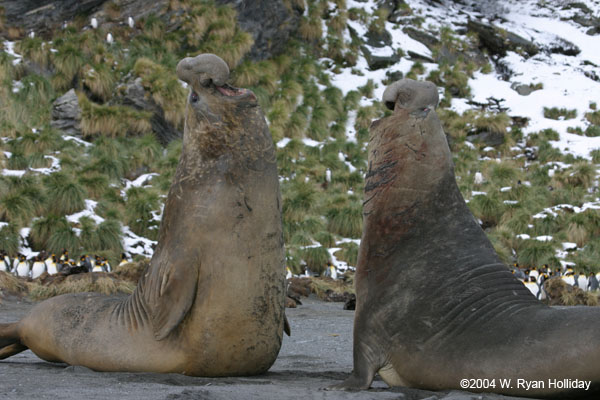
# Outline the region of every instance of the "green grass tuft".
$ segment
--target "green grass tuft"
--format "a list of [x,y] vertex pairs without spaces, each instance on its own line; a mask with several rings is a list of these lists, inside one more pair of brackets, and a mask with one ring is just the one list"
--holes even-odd
[[543,114],[545,118],[557,120],[561,119],[566,120],[576,118],[577,114],[577,110],[574,109],[570,110],[565,108],[561,108],[553,107],[552,108],[544,107]]

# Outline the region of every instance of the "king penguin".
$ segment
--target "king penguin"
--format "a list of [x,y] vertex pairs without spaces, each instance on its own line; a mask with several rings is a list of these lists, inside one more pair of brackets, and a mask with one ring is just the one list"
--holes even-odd
[[536,298],[538,298],[539,292],[539,287],[535,278],[531,276],[524,282],[525,285]]
[[121,260],[118,266],[120,267],[130,262],[127,258],[127,257],[125,253],[122,253],[121,256]]
[[11,269],[10,261],[6,262],[5,258],[6,256],[6,254],[4,250],[3,250],[1,251],[0,252],[0,271],[7,272],[11,272],[12,268]]
[[598,290],[600,285],[599,284],[598,280],[595,274],[593,272],[589,274],[588,281],[588,291],[596,291]]
[[560,278],[568,284],[574,287],[576,282],[574,274],[572,272],[568,272]]
[[588,287],[588,280],[585,274],[586,273],[580,272],[579,276],[577,278],[577,286],[581,289],[585,291],[587,291]]
[[14,271],[16,276],[21,277],[30,277],[31,272],[29,262],[27,261],[25,256],[21,254],[18,259],[18,263]]
[[50,261],[46,260],[46,266],[48,274],[53,275],[57,274],[58,273],[58,269],[56,256],[53,253],[51,257],[50,256]]
[[35,279],[42,275],[47,269],[46,264],[42,261],[40,255],[35,255],[33,264],[31,268],[31,279]]

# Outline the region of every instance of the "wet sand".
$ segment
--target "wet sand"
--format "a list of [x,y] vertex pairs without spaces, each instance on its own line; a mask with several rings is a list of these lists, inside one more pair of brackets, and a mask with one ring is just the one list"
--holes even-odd
[[[117,398],[146,400],[159,399],[199,399],[203,400],[250,399],[322,399],[326,400],[349,399],[406,399],[444,399],[448,400],[479,399],[515,399],[510,397],[491,394],[476,394],[458,391],[434,392],[404,388],[388,388],[386,384],[377,378],[369,391],[354,392],[324,391],[323,387],[342,382],[352,370],[352,325],[354,312],[343,310],[343,304],[323,302],[311,297],[303,300],[303,305],[286,311],[292,330],[292,337],[285,336],[278,359],[268,373],[261,376],[237,378],[200,378],[171,374],[135,373],[99,373],[83,367],[49,363],[40,359],[29,350],[0,362],[0,399],[62,399],[85,400]],[[5,299],[0,303],[0,322],[13,322],[25,314],[35,303],[13,298]]]

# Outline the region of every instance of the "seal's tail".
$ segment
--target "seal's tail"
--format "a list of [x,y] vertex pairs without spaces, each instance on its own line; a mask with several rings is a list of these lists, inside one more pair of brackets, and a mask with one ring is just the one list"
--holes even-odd
[[18,323],[11,323],[9,324],[0,324],[0,360],[4,359],[19,353],[27,349],[27,346],[23,345],[20,341],[18,331]]

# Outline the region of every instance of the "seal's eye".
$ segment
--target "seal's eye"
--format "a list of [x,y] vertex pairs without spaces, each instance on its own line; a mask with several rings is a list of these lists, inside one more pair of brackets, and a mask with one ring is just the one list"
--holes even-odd
[[191,103],[195,103],[198,102],[199,98],[197,93],[193,91],[192,90],[190,97],[190,101]]

